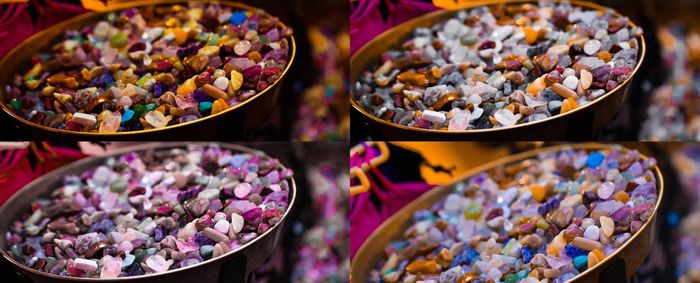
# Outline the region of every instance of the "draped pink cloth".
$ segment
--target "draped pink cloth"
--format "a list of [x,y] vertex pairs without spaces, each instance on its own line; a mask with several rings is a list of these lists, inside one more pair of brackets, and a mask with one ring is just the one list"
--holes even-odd
[[[430,1],[410,0],[361,0],[351,6],[350,21],[351,49],[351,54],[353,54],[370,40],[390,28],[408,20],[437,9]],[[385,20],[382,16],[380,8],[383,2],[386,6],[388,11],[388,15]]]
[[[87,11],[81,5],[79,1],[75,3],[70,3],[48,0],[31,0],[26,3],[16,3],[0,4],[0,58],[4,57],[7,53],[24,40],[30,36],[52,25]],[[30,13],[31,7],[37,12],[36,22],[33,21]]]
[[[425,192],[433,188],[434,186],[421,182],[394,183],[383,175],[377,168],[370,168],[366,175],[370,181],[370,190],[350,197],[350,221],[351,225],[350,242],[351,259],[364,242],[378,226],[400,209],[413,200]],[[369,149],[364,156],[355,155],[350,157],[350,167],[360,167],[362,163],[367,163],[378,154],[377,152]],[[373,199],[378,200],[379,205],[378,207]]]
[[26,149],[4,151],[0,158],[0,206],[15,193],[24,186],[35,179],[57,168],[69,163],[85,157],[80,151],[74,149],[53,147],[53,151],[57,154],[57,158],[52,156],[46,152],[41,152],[45,160],[45,163],[38,163],[33,166],[29,161],[28,157],[29,151]]

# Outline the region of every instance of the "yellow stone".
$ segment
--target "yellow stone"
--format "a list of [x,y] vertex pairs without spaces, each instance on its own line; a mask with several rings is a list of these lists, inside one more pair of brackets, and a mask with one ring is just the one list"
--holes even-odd
[[211,57],[219,54],[219,48],[218,46],[208,45],[199,49],[198,54],[207,55],[205,56]]
[[243,74],[235,70],[232,70],[231,72],[230,85],[229,87],[234,91],[238,90],[242,86],[243,80]]
[[182,97],[187,97],[190,93],[194,92],[196,88],[196,84],[195,83],[194,78],[189,78],[191,79],[186,80],[182,85],[177,88],[177,95],[181,96]]
[[25,74],[23,78],[24,80],[28,80],[31,77],[35,77],[39,75],[42,69],[42,64],[40,63],[36,63],[32,68],[32,69]]

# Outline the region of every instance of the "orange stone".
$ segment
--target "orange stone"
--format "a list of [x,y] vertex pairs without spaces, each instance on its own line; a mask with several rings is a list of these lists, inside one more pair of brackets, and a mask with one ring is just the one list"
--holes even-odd
[[565,247],[567,243],[563,238],[563,236],[559,235],[558,235],[554,237],[552,241],[546,249],[547,254],[558,256],[563,248]]
[[78,87],[79,83],[77,82],[76,78],[72,77],[66,75],[61,73],[62,74],[56,74],[51,76],[47,78],[47,82],[52,85],[68,88],[74,89]]
[[574,98],[572,97],[570,97],[568,98],[562,102],[560,114],[562,114],[577,108],[577,104]]
[[546,195],[546,191],[544,187],[538,184],[534,184],[530,185],[530,190],[532,194],[533,197],[536,201],[541,203],[545,199]]
[[604,253],[603,252],[596,248],[597,249],[594,249],[590,252],[592,253],[597,257],[599,261],[601,261],[606,257]]
[[615,193],[613,197],[614,200],[624,203],[626,203],[630,198],[627,192],[623,191],[618,191],[620,192]]
[[457,283],[470,283],[479,278],[479,276],[477,273],[473,272],[469,272],[462,275],[462,276],[458,278]]
[[412,72],[405,72],[398,75],[397,74],[397,79],[399,82],[411,85],[423,87],[427,86],[428,81],[427,80],[425,75]]
[[546,84],[544,78],[540,77],[539,77],[529,85],[528,84],[527,91],[528,93],[533,95],[537,95],[543,90],[546,88]]
[[523,28],[523,31],[525,35],[525,39],[527,43],[531,45],[537,42],[538,34],[538,32],[533,28],[529,26],[527,26]]
[[612,59],[612,55],[607,51],[600,51],[597,55],[598,58],[606,62],[606,63],[610,61]]
[[212,105],[211,115],[212,115],[216,114],[225,110],[229,107],[226,101],[225,100],[220,98],[215,101],[214,102]]
[[409,264],[406,268],[406,272],[413,274],[437,274],[442,270],[435,260],[415,260]]
[[449,268],[450,265],[453,259],[453,255],[445,248],[443,248],[438,254],[435,259],[438,264],[444,268]]
[[185,43],[187,40],[188,35],[187,34],[183,29],[178,27],[178,28],[173,29],[172,31],[175,38],[175,42],[177,45],[181,45]]
[[515,113],[515,105],[512,103],[509,104],[505,107],[503,108],[510,111],[513,113]]

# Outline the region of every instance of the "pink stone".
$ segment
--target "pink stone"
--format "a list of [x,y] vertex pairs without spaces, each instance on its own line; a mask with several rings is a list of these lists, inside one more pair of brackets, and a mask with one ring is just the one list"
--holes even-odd
[[274,184],[279,183],[280,180],[278,171],[277,170],[273,170],[265,176],[266,179],[270,181],[271,184]]
[[104,264],[100,273],[100,278],[109,278],[109,279],[118,277],[121,271],[123,261],[120,257],[116,257],[106,256],[106,260],[104,260]]
[[117,250],[118,251],[123,251],[128,253],[129,252],[132,250],[133,250],[133,245],[132,243],[128,241],[125,241],[118,245]]
[[156,273],[167,271],[172,263],[172,261],[167,261],[161,256],[157,254],[147,258],[145,262],[148,267]]
[[452,118],[451,118],[448,126],[448,130],[453,131],[457,131],[464,130],[468,127],[470,118],[471,118],[470,112],[465,110],[461,110],[454,114]]
[[73,263],[73,267],[80,270],[87,272],[93,272],[97,270],[98,265],[96,261],[80,258],[76,258]]
[[252,189],[251,185],[247,183],[240,183],[235,186],[234,191],[235,196],[241,199],[242,199],[248,196],[248,195]]

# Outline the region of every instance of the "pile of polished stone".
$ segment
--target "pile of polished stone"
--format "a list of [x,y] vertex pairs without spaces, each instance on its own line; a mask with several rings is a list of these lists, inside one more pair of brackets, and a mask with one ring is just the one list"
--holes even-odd
[[75,131],[109,133],[159,128],[191,121],[221,112],[245,101],[266,89],[280,78],[287,65],[291,40],[291,29],[282,26],[280,20],[258,11],[244,11],[217,4],[194,3],[187,5],[150,6],[128,9],[107,15],[104,20],[79,30],[66,31],[63,39],[47,53],[36,54],[31,63],[6,86],[5,105],[20,116],[34,123],[53,128]]
[[637,151],[607,150],[603,151],[564,150],[557,152],[543,153],[533,158],[483,172],[455,185],[452,193],[429,209],[415,212],[413,221],[399,239],[390,243],[384,250],[386,256],[370,274],[369,282],[413,282],[417,281],[462,282],[520,282],[535,283],[545,279],[549,282],[564,282],[591,268],[615,252],[631,238],[651,217],[657,201],[657,192],[655,174],[656,161],[652,158],[642,160]]
[[690,197],[686,200],[690,205],[690,212],[682,218],[676,231],[674,237],[675,240],[674,245],[678,254],[675,259],[676,265],[675,273],[678,277],[678,283],[688,283],[700,281],[700,243],[698,239],[700,232],[700,195],[700,148],[695,144],[689,144],[683,149],[672,154],[672,160],[678,176],[686,196]]
[[259,155],[233,152],[214,146],[191,145],[187,148],[131,153],[109,159],[103,164],[80,175],[65,175],[63,184],[51,192],[51,197],[35,200],[31,206],[32,212],[15,221],[6,235],[7,251],[15,260],[32,268],[53,274],[76,277],[109,278],[157,273],[196,264],[238,249],[267,231],[279,222],[287,209],[292,170],[282,168],[278,160]]
[[544,4],[539,6],[530,4],[483,7],[457,12],[456,17],[427,28],[417,28],[412,36],[398,48],[383,53],[380,64],[362,74],[354,86],[353,99],[370,114],[392,123],[411,127],[454,131],[506,127],[540,120],[573,110],[597,99],[629,79],[638,61],[639,39],[643,30],[631,26],[627,18],[616,16],[612,10],[595,11],[568,4]]
[[659,29],[658,33],[664,67],[668,76],[663,84],[652,91],[646,111],[646,118],[643,122],[639,136],[640,140],[668,141],[673,140],[700,140],[700,84],[696,83],[700,80],[700,33],[689,31],[680,26],[666,26]]

